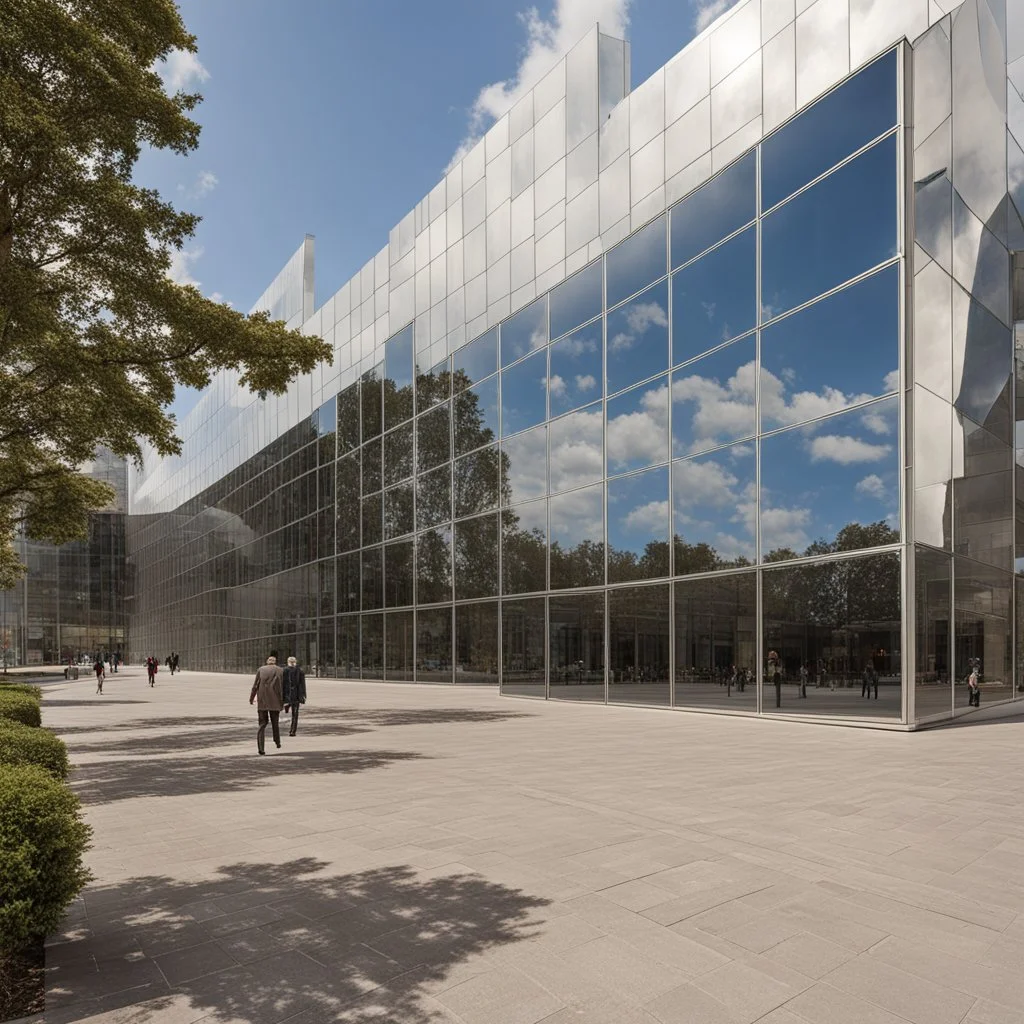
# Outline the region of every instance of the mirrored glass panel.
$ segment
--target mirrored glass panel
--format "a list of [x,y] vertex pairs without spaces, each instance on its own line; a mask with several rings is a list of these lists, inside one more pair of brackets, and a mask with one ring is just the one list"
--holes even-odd
[[413,588],[414,573],[413,554],[413,543],[412,539],[385,545],[385,606],[390,608],[410,606],[414,603]]
[[496,601],[455,606],[456,635],[455,640],[455,683],[465,685],[495,685],[498,681],[498,606]]
[[601,479],[604,475],[604,418],[602,405],[595,405],[552,421],[549,426],[550,460],[550,489],[553,493]]
[[551,589],[557,589],[600,585],[604,583],[604,486],[600,484],[552,497],[549,501],[550,569]]
[[612,475],[664,462],[668,460],[668,436],[669,400],[668,377],[664,376],[607,401],[608,474]]
[[502,693],[540,697],[544,697],[546,689],[545,652],[546,619],[544,597],[502,602]]
[[502,435],[506,436],[517,433],[544,421],[547,414],[547,352],[539,352],[501,372]]
[[670,586],[660,585],[613,590],[608,593],[609,676],[608,699],[612,702],[668,706],[670,694]]
[[554,417],[573,410],[602,397],[603,391],[603,321],[596,320],[561,339],[550,347],[550,365],[549,388],[550,415]]
[[416,681],[431,683],[451,683],[453,679],[453,657],[452,607],[445,608],[416,610]]
[[756,152],[751,151],[671,209],[671,265],[675,268],[692,259],[754,219],[756,215]]
[[899,270],[895,265],[770,326],[762,332],[760,395],[763,431],[816,418],[899,390]]
[[549,695],[554,698],[605,702],[604,662],[605,598],[604,593],[574,595],[559,595],[549,599],[548,659],[550,678]]
[[341,456],[357,448],[360,443],[360,406],[359,383],[355,382],[339,394],[338,403],[337,454]]
[[360,573],[361,557],[359,551],[354,551],[338,557],[336,568],[336,595],[337,611],[344,613],[359,611],[361,598],[360,587]]
[[380,609],[383,605],[383,548],[379,547],[363,548],[361,553],[362,561],[361,577],[362,591],[362,610]]
[[380,680],[384,678],[384,617],[382,613],[361,616],[361,623],[360,650],[361,654],[362,678],[367,679]]
[[384,435],[384,481],[387,486],[410,477],[413,473],[413,423],[406,423]]
[[506,508],[502,513],[502,593],[507,594],[520,594],[546,590],[547,572],[547,501],[541,500]]
[[602,310],[603,284],[602,279],[603,261],[598,259],[553,289],[550,294],[550,332],[552,338],[556,338],[599,315]]
[[413,615],[412,611],[386,613],[385,618],[385,653],[384,678],[389,681],[409,681],[413,679],[415,637]]
[[611,480],[607,486],[608,548],[608,584],[669,576],[669,470],[666,466],[644,472]]
[[341,552],[360,547],[360,461],[358,451],[338,461],[336,467],[336,536],[337,550]]
[[547,296],[544,295],[503,322],[500,327],[501,366],[506,366],[531,352],[544,347],[548,339],[547,306]]
[[458,349],[453,355],[453,388],[456,393],[467,386],[484,379],[497,370],[497,357],[498,335],[497,327],[493,329]]
[[897,120],[897,54],[893,49],[805,110],[763,142],[761,158],[761,181],[762,209],[767,210],[895,125]]
[[542,496],[547,492],[547,426],[543,424],[503,441],[501,460],[503,475],[502,499],[504,503],[515,503],[531,498]]
[[384,532],[385,540],[411,533],[414,527],[413,506],[414,487],[411,481],[391,488],[384,492]]
[[970,708],[968,687],[965,682],[973,667],[977,668],[979,679],[978,695],[974,701],[979,707],[1012,697],[1011,630],[1012,578],[1010,574],[958,555],[954,559],[954,676],[959,685],[954,686],[954,713],[962,713]]
[[385,345],[384,418],[385,429],[409,419],[413,413],[413,384],[414,376],[413,353],[413,325],[409,326],[388,340]]
[[418,477],[417,484],[416,517],[418,528],[435,526],[452,519],[452,484],[451,469],[449,465],[444,465],[438,469]]
[[422,412],[437,404],[448,400],[451,396],[452,377],[447,358],[446,358],[427,371],[418,375],[416,385],[416,401],[417,411]]
[[364,445],[362,449],[362,493],[367,494],[380,490],[382,486],[382,454],[383,448],[381,439],[379,438]]
[[383,385],[380,376],[383,368],[378,368],[363,375],[360,391],[362,412],[361,423],[361,437],[364,442],[381,434],[382,424]]
[[756,560],[757,491],[755,447],[751,443],[735,445],[710,454],[675,462],[672,466],[674,571],[677,576],[751,564]]
[[490,379],[465,390],[455,396],[453,401],[454,421],[455,454],[459,456],[498,439],[499,422],[498,376]]
[[361,507],[362,511],[362,545],[375,544],[380,542],[382,538],[383,522],[383,495],[379,492],[362,499]]
[[417,603],[421,605],[452,601],[452,532],[449,527],[430,531],[420,534],[417,539],[416,560],[417,572],[416,576],[417,596]]
[[679,581],[674,584],[675,617],[675,707],[755,711],[757,706],[756,597],[756,574],[750,572]]
[[418,468],[420,472],[427,471],[451,459],[450,419],[451,407],[446,403],[417,418],[417,452]]
[[454,493],[455,517],[459,518],[499,507],[500,467],[501,455],[495,445],[478,451],[455,461],[454,470]]
[[668,282],[662,282],[609,313],[607,317],[607,393],[613,394],[632,384],[664,371],[669,367]]
[[898,719],[902,716],[900,558],[896,552],[764,571],[762,583],[762,610],[764,665],[762,710],[766,713],[825,715]]
[[956,452],[953,487],[953,548],[957,553],[1010,570],[1014,559],[1013,525],[1014,511],[1013,481],[1011,471],[1013,455],[1010,447],[965,417],[957,416],[954,425],[954,448]]
[[1011,331],[955,283],[953,287],[953,380],[954,402],[957,409],[1009,444],[1012,438],[1011,387],[1013,348]]
[[918,721],[941,715],[947,717],[952,714],[953,688],[950,667],[951,642],[952,560],[947,554],[918,546],[915,553],[916,623],[915,635],[916,641],[915,716]]
[[752,227],[672,275],[672,362],[677,365],[753,329],[757,321],[756,254],[756,229]]
[[498,590],[498,518],[495,514],[455,523],[455,600],[473,599],[497,595]]
[[765,322],[895,256],[898,250],[897,225],[896,138],[893,134],[770,214],[762,221],[762,318]]
[[667,271],[666,216],[663,215],[635,232],[608,252],[606,259],[607,293],[607,306],[614,306],[665,275]]
[[678,369],[672,373],[672,448],[674,456],[693,455],[754,434],[756,417],[755,390],[756,343],[752,335]]
[[338,676],[342,678],[357,679],[361,677],[360,625],[360,615],[340,616],[337,619],[336,642],[336,659]]
[[899,542],[899,490],[898,400],[889,399],[761,439],[761,532],[763,561],[772,561],[833,551],[846,551]]

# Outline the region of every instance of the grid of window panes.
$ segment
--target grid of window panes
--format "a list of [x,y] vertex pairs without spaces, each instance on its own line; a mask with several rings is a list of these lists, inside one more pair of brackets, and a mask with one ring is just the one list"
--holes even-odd
[[[900,282],[898,60],[894,50],[855,75],[669,210],[562,283],[432,368],[416,366],[413,324],[386,341],[381,364],[341,392],[335,403],[181,510],[180,522],[151,525],[163,555],[153,576],[177,581],[172,593],[152,600],[209,633],[205,667],[250,668],[273,646],[339,676],[461,683],[498,682],[505,693],[750,711],[762,710],[897,718],[901,715]],[[218,616],[233,639],[222,642],[208,616]]]

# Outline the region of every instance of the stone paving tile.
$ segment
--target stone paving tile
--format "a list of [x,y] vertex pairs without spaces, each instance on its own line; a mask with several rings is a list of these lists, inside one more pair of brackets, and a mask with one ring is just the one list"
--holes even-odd
[[[139,703],[44,704],[44,722],[66,737],[95,844],[88,857],[96,878],[51,941],[47,1024],[284,1024],[422,1024],[673,1024],[1024,1024],[1024,781],[1016,775],[1024,722],[908,735],[504,699],[487,690],[312,681],[302,730],[264,760],[255,757],[248,676],[185,674],[151,691],[132,669],[118,676],[117,690]],[[48,688],[47,699],[79,693],[70,682]],[[708,764],[729,764],[729,772],[706,773]]]

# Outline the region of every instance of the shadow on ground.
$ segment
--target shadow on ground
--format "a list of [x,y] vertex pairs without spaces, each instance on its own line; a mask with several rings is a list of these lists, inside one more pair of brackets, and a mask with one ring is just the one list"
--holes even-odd
[[211,881],[185,882],[165,877],[144,877],[88,889],[73,938],[48,947],[47,1023],[60,1024],[132,1006],[125,1019],[137,1024],[181,1013],[214,1021],[273,1021],[320,1022],[430,1024],[439,1008],[429,995],[459,965],[494,948],[531,939],[548,901],[467,873],[422,879],[406,865],[343,875],[327,875],[327,863],[305,857],[282,864],[236,864],[223,867]]
[[115,699],[99,694],[95,694],[95,699],[71,700],[45,698],[43,705],[44,715],[47,708],[77,707],[87,707],[91,708],[114,705],[141,705],[151,703],[145,700]]
[[170,759],[124,758],[77,766],[72,777],[72,786],[85,804],[107,803],[139,797],[176,796],[247,791],[282,778],[327,774],[351,774],[385,767],[399,762],[420,759],[426,756],[410,751],[380,750],[324,751],[275,750],[269,735],[267,739],[268,757],[258,757],[254,748],[250,756],[237,754]]

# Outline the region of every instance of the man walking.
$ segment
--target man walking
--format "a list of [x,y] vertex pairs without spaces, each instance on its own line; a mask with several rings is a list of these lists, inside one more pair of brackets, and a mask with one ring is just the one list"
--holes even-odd
[[296,657],[289,657],[283,675],[283,689],[284,709],[286,713],[291,709],[291,721],[289,735],[294,737],[297,732],[300,705],[306,702],[306,687],[304,671],[298,666]]
[[279,716],[283,706],[283,683],[282,670],[277,664],[276,656],[272,654],[265,665],[261,666],[257,671],[249,700],[250,705],[257,701],[259,727],[257,733],[257,742],[258,754],[265,755],[265,733],[268,721],[271,725],[273,738],[277,747],[281,748],[279,725]]

